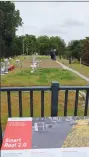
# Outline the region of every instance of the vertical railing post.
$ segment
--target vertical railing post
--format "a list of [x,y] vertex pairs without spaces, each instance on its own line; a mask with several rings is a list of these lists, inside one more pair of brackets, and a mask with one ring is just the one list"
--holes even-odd
[[51,116],[54,117],[52,116],[57,116],[58,110],[58,95],[59,87],[59,83],[55,81],[56,82],[52,82],[51,89],[52,89],[51,100]]

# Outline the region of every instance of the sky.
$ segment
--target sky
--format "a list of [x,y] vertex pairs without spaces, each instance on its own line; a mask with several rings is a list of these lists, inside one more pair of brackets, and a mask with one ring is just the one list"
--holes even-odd
[[39,36],[41,35],[54,36],[58,36],[65,40],[66,43],[71,42],[69,41],[79,39],[83,39],[87,36],[89,36],[89,2],[48,2],[15,2],[15,7],[17,11],[17,8],[20,12],[20,15],[23,21],[23,27],[19,27],[17,33],[16,33],[17,35],[28,34]]

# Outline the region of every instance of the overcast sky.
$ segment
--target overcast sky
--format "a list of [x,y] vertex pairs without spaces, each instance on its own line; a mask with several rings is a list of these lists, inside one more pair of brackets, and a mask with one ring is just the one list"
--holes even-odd
[[19,9],[20,11],[20,15],[22,18],[24,23],[23,27],[24,27],[24,32],[21,26],[19,28],[17,32],[17,35],[22,35],[23,33],[23,31],[25,35],[26,33],[31,34],[38,36],[42,35],[55,36],[59,36],[63,39],[64,39],[67,44],[70,40],[77,39],[82,39],[89,35],[89,3],[87,2],[74,2],[76,3],[71,2],[69,3],[67,2],[63,3],[59,2],[52,3],[54,2],[45,2],[47,3],[42,2],[38,3],[39,2],[15,2],[16,9]]

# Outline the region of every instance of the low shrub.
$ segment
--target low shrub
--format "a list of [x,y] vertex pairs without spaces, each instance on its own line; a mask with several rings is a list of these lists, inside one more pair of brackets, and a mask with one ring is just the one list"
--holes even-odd
[[75,63],[79,64],[80,62],[76,59],[72,61],[72,64],[77,64]]

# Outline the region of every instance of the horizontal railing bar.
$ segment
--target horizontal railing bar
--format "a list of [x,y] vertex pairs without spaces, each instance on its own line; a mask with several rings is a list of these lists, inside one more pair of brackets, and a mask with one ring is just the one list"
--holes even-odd
[[37,87],[33,86],[35,87],[2,87],[1,86],[0,91],[39,91],[43,90],[46,91],[47,90],[48,91],[49,90],[50,92],[51,88],[52,87],[46,86],[44,86],[40,87],[42,86],[39,87],[35,86]]
[[[50,91],[51,89],[51,87],[49,86],[34,86],[30,87],[2,87],[1,86],[0,91],[41,91],[39,90]],[[78,90],[89,90],[89,86],[60,86],[58,90],[69,90],[73,91],[74,90],[75,92],[76,88]]]
[[89,86],[61,86],[60,85],[59,90],[70,90],[72,91],[75,90],[73,91],[78,90],[89,90]]

